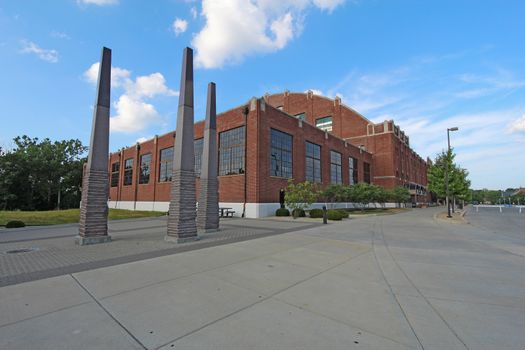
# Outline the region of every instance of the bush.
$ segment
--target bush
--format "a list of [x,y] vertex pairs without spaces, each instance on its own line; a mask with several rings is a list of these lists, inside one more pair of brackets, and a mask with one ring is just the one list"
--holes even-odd
[[342,220],[343,216],[339,210],[332,210],[332,209],[327,211],[327,218],[330,220],[334,220],[338,221]]
[[302,209],[295,209],[292,211],[292,215],[294,218],[301,217],[305,217],[306,215],[304,210]]
[[349,216],[349,212],[345,209],[335,209],[341,214],[342,218],[348,218]]
[[323,210],[321,209],[315,208],[317,209],[311,209],[309,212],[310,219],[311,218],[322,218],[323,216]]
[[7,222],[7,223],[5,227],[8,228],[17,228],[24,227],[26,226],[24,222],[19,220],[14,220]]
[[288,209],[284,208],[279,208],[278,210],[277,208],[275,215],[278,216],[290,216],[290,213]]

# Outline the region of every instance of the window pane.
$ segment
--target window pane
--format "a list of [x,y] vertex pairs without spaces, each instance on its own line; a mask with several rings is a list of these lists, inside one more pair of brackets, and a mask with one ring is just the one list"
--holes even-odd
[[320,159],[320,151],[321,147],[319,145],[306,141],[306,159],[305,176],[308,181],[320,183],[321,182]]
[[171,181],[172,177],[173,157],[173,147],[168,147],[170,148],[162,149],[160,152],[159,178],[159,182],[166,182]]
[[150,173],[151,158],[151,154],[144,154],[146,155],[141,155],[140,160],[140,167],[139,184],[145,184],[149,183]]
[[325,131],[331,132],[332,130],[332,117],[330,116],[326,116],[328,117],[318,118],[316,121],[316,127],[317,127]]
[[335,151],[331,151],[331,168],[330,166],[331,172],[331,183],[338,184],[342,184],[341,167],[341,155],[340,153]]
[[120,163],[118,162],[116,162],[112,164],[111,181],[111,187],[117,187],[119,182],[119,173]]
[[293,140],[292,136],[288,134],[274,129],[270,130],[271,141],[270,158],[271,166],[271,170],[270,172],[271,176],[275,176],[287,178],[292,178],[292,146]]
[[124,185],[131,185],[133,180],[133,158],[131,158],[125,160],[125,164],[124,169],[125,167],[124,178]]
[[202,160],[203,146],[203,142],[204,140],[205,139],[201,138],[194,141],[194,150],[195,172],[195,176],[199,177],[201,173]]
[[240,174],[244,173],[244,155],[245,133],[245,127],[243,126],[237,128],[222,132],[219,135],[219,175],[225,175]]

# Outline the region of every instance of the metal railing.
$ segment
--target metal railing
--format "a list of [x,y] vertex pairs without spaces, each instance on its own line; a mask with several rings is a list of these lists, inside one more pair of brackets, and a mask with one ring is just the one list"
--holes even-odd
[[475,209],[476,207],[476,212],[479,212],[479,208],[499,208],[499,212],[502,213],[504,208],[515,209],[513,208],[519,209],[519,213],[522,213],[522,209],[524,209],[525,207],[525,206],[521,205],[512,205],[506,204],[508,205],[474,205]]

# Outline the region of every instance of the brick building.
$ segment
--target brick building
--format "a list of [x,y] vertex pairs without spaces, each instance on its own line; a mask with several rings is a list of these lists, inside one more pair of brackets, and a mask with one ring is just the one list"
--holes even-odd
[[[414,201],[426,201],[426,163],[409,146],[408,138],[391,120],[376,125],[348,107],[344,106],[338,98],[334,100],[308,93],[285,93],[256,99],[218,115],[217,126],[219,153],[219,193],[220,205],[233,208],[239,216],[244,213],[246,217],[259,217],[272,215],[279,206],[280,189],[286,188],[288,177],[300,182],[307,180],[325,185],[331,183],[353,184],[359,182],[373,183],[389,188],[402,184],[411,189]],[[175,132],[171,132],[110,155],[110,207],[130,209],[167,211],[169,203],[171,170]],[[195,124],[195,162],[197,193],[198,199],[200,163],[202,151],[204,121]]]

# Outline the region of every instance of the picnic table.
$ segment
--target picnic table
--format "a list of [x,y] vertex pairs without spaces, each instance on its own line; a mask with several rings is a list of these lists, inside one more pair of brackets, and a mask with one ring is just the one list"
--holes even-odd
[[220,213],[219,215],[221,218],[226,217],[233,217],[233,214],[236,212],[232,210],[234,208],[228,207],[219,207],[219,211]]

